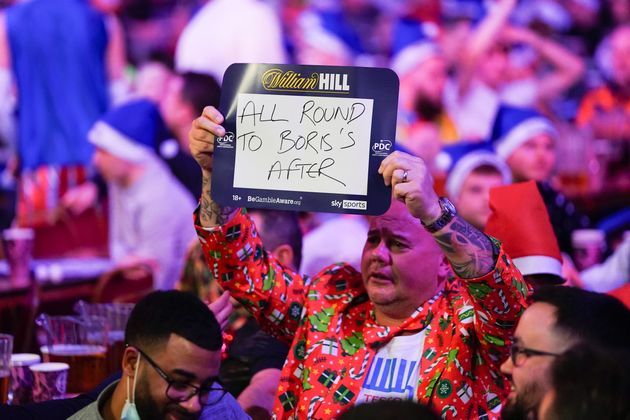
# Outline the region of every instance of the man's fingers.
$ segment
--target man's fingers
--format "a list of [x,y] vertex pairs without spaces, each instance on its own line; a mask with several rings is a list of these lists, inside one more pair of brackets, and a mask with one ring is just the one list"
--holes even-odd
[[[225,129],[219,124],[204,116],[194,119],[194,128],[204,130],[216,136],[222,137],[221,136],[225,135]],[[200,130],[192,130],[192,137],[198,140],[211,140],[205,136],[201,136],[201,133],[197,132]]]
[[215,305],[216,303],[217,307],[222,308],[227,305],[231,305],[230,298],[230,294],[228,291],[224,291],[214,303]]
[[397,161],[393,161],[385,166],[383,169],[383,176],[386,185],[394,185],[398,182],[402,182],[403,175],[405,171],[410,171],[411,167],[412,166],[398,160]]
[[418,190],[418,187],[411,182],[398,182],[393,187],[393,193],[395,198],[405,203],[406,201],[406,197],[413,192]]
[[202,115],[209,119],[215,123],[219,124],[223,123],[224,118],[223,117],[221,113],[213,106],[206,106],[203,110],[203,111]]
[[[396,168],[392,173],[392,177],[391,181],[393,186],[397,185],[398,183],[407,182],[409,179],[410,173],[409,175],[410,170],[400,168]],[[405,175],[406,173],[406,177],[405,179]]]

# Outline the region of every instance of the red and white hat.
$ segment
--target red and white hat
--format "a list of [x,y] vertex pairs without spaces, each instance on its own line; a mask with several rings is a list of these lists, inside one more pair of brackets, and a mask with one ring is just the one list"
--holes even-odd
[[534,181],[529,181],[490,189],[490,204],[491,213],[485,229],[485,233],[496,238],[502,242],[503,248],[523,275],[549,275],[556,276],[562,279],[562,259],[557,241],[543,200]]

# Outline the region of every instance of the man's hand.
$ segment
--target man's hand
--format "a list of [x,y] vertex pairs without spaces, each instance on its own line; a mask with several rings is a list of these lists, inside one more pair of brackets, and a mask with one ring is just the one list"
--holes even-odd
[[229,292],[225,291],[218,299],[208,305],[208,308],[212,311],[220,326],[223,332],[227,326],[230,316],[233,312],[234,308],[230,298],[231,297]]
[[64,208],[68,210],[71,214],[76,215],[80,214],[87,210],[87,209],[96,205],[98,197],[98,189],[95,183],[90,181],[88,181],[67,191],[61,199],[61,203]]
[[379,168],[379,173],[383,175],[384,181],[386,185],[391,185],[395,198],[406,204],[410,214],[428,224],[436,220],[441,215],[441,208],[438,201],[438,197],[433,188],[433,180],[425,163],[422,159],[410,155],[399,151],[395,151],[384,159]]
[[212,160],[214,149],[214,141],[216,136],[222,137],[225,133],[225,129],[221,125],[224,119],[221,113],[214,107],[210,106],[204,108],[202,115],[193,121],[192,127],[189,133],[189,139],[191,155],[195,158],[204,173],[210,173],[212,170]]
[[539,36],[534,32],[527,28],[511,25],[506,25],[503,29],[501,33],[502,37],[501,36],[502,41],[510,44],[514,44],[521,43],[530,45],[534,44],[539,40]]
[[[391,184],[395,198],[403,202],[412,216],[420,219],[425,224],[430,224],[439,218],[442,212],[437,195],[433,187],[433,180],[423,160],[405,153],[396,151],[384,159],[379,169],[379,173],[383,175],[386,186]],[[451,222],[432,235],[445,254],[456,274],[463,278],[474,278],[487,274],[495,265],[494,247],[488,237],[458,216],[455,216]]]
[[199,164],[202,170],[202,193],[200,202],[199,219],[202,226],[207,227],[213,227],[225,223],[231,216],[234,211],[232,208],[223,208],[213,201],[211,194],[211,176],[213,163],[214,141],[216,136],[221,136],[225,135],[225,129],[220,125],[224,119],[220,112],[212,106],[204,107],[202,115],[193,121],[192,127],[189,133],[189,141],[191,154]]

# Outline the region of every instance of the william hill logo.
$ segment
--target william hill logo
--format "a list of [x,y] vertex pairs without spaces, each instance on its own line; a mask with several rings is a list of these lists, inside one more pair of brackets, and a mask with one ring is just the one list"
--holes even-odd
[[302,74],[290,70],[286,71],[279,69],[269,69],[263,74],[261,79],[263,87],[267,90],[296,91],[349,92],[350,88],[348,84],[348,75],[336,73],[313,73],[308,76],[302,76]]

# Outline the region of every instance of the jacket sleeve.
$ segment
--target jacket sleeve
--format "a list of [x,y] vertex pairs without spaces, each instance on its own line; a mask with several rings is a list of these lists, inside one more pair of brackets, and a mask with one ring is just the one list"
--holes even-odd
[[199,225],[197,211],[195,215],[195,226],[208,265],[214,277],[225,290],[229,290],[233,297],[242,303],[256,318],[263,330],[284,342],[290,344],[297,329],[303,312],[306,278],[281,265],[271,254],[264,250],[261,239],[252,220],[247,216],[246,210],[241,209],[224,225],[211,228],[204,228]]
[[517,322],[527,305],[527,299],[531,290],[514,264],[500,246],[499,242],[491,238],[499,250],[497,261],[493,270],[484,276],[472,279],[459,279],[464,290],[469,297],[470,306],[465,304],[459,311],[460,323],[463,317],[472,316],[474,320],[474,329],[479,347],[479,355],[496,368],[508,357],[511,341]]

